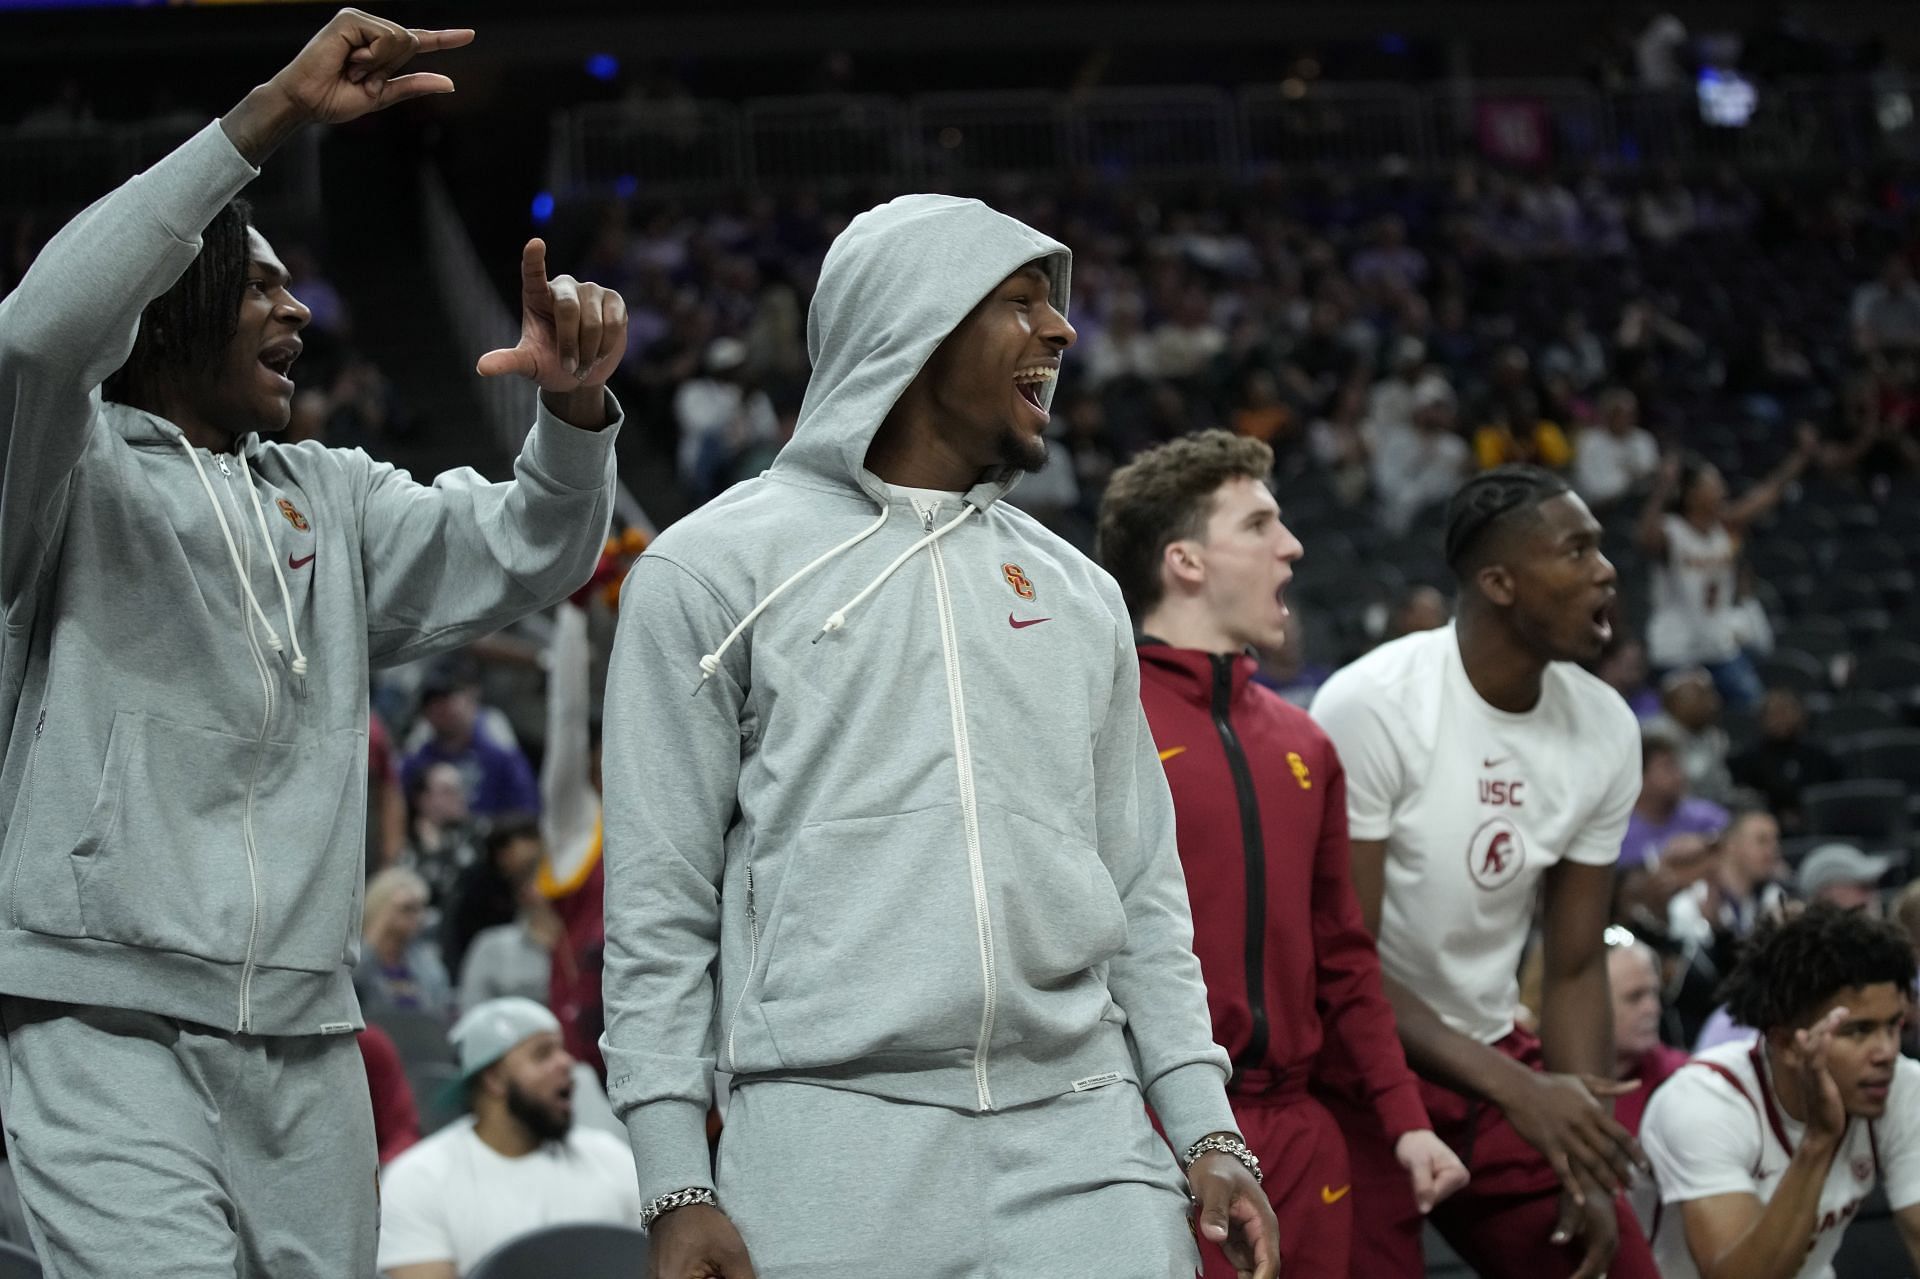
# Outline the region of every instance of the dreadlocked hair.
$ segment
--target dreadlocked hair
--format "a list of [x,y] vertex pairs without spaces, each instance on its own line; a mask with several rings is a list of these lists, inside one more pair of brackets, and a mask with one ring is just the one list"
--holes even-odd
[[253,211],[247,200],[235,198],[222,208],[202,232],[200,251],[174,286],[145,306],[134,345],[125,363],[107,379],[101,391],[106,399],[131,404],[151,396],[157,386],[183,373],[205,372],[217,364],[238,327],[239,306],[246,287],[250,257],[248,232]]
[[1450,499],[1446,508],[1445,559],[1458,580],[1464,583],[1481,564],[1477,561],[1481,551],[1493,535],[1544,502],[1570,491],[1567,481],[1555,473],[1535,465],[1511,464],[1484,471],[1463,484]]
[[1765,921],[1753,932],[1718,994],[1737,1022],[1762,1032],[1799,1025],[1841,991],[1887,983],[1904,993],[1912,987],[1916,976],[1916,955],[1908,936],[1897,925],[1827,903],[1812,904],[1790,919]]

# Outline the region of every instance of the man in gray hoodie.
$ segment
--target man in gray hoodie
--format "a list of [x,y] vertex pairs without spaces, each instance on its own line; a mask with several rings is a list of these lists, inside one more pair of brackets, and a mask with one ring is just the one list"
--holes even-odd
[[[1225,1097],[1226,1056],[1212,1041],[1165,781],[1141,708],[1130,620],[1113,579],[1003,498],[1020,474],[1042,466],[1050,389],[1074,334],[1065,317],[1070,261],[1066,247],[972,200],[904,196],[856,218],[828,251],[808,325],[813,371],[794,438],[764,476],[737,486],[661,535],[627,584],[649,603],[622,616],[606,695],[604,782],[608,884],[605,1048],[611,1097],[632,1133],[656,1277],[803,1279],[831,1274],[1181,1276],[1197,1269],[1188,1205],[1246,1275],[1273,1276],[1275,1223]],[[710,1164],[705,1125],[717,1068],[734,1078],[716,1165]],[[1150,1104],[1173,1148],[1147,1124]]]
[[548,282],[538,241],[523,260],[524,330],[519,346],[482,357],[481,373],[526,375],[541,387],[541,408],[509,484],[457,470],[427,488],[358,451],[261,442],[286,426],[306,309],[288,292],[285,270],[234,197],[278,144],[307,123],[340,122],[452,84],[443,75],[398,73],[414,54],[463,46],[471,31],[415,32],[345,9],[284,69],[170,155],[82,213],[51,242],[0,311],[0,714],[8,732],[0,779],[0,1105],[36,1248],[49,1277],[336,1279],[372,1273],[377,1219],[375,1146],[352,987],[363,876],[368,668],[445,650],[563,597],[591,573],[610,515],[616,409],[603,385],[624,347],[625,312],[617,294],[563,277]]

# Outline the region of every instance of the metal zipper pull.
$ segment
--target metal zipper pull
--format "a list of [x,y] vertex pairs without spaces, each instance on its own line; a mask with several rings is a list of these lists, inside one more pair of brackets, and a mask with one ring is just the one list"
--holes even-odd
[[43,706],[39,713],[34,731],[34,737],[36,741],[41,737],[45,725],[47,713]]
[[215,455],[215,462],[222,475],[230,478],[232,473],[225,455]]
[[923,530],[930,532],[933,530],[937,507],[928,507],[923,513]]

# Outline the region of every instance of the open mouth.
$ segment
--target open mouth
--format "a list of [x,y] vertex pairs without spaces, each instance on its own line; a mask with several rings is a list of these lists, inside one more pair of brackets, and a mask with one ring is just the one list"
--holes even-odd
[[1592,612],[1592,625],[1604,643],[1611,639],[1616,609],[1616,601],[1614,597],[1610,597]]
[[258,358],[258,362],[271,373],[291,385],[290,374],[291,368],[301,353],[301,345],[297,341],[278,343],[263,350]]
[[1016,392],[1044,419],[1048,416],[1042,402],[1043,388],[1058,377],[1058,367],[1053,365],[1035,365],[1019,370],[1014,376],[1013,381]]

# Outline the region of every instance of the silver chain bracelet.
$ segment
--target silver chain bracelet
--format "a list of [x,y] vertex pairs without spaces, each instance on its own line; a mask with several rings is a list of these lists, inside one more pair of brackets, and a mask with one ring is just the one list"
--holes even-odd
[[1189,1167],[1202,1155],[1213,1151],[1226,1154],[1242,1163],[1254,1177],[1257,1183],[1263,1181],[1263,1175],[1258,1158],[1240,1137],[1232,1134],[1214,1134],[1199,1139],[1188,1148],[1184,1164]]
[[659,1196],[645,1205],[640,1215],[640,1228],[644,1231],[650,1230],[655,1221],[663,1214],[677,1208],[698,1204],[717,1207],[717,1199],[713,1190],[705,1187],[690,1187]]

